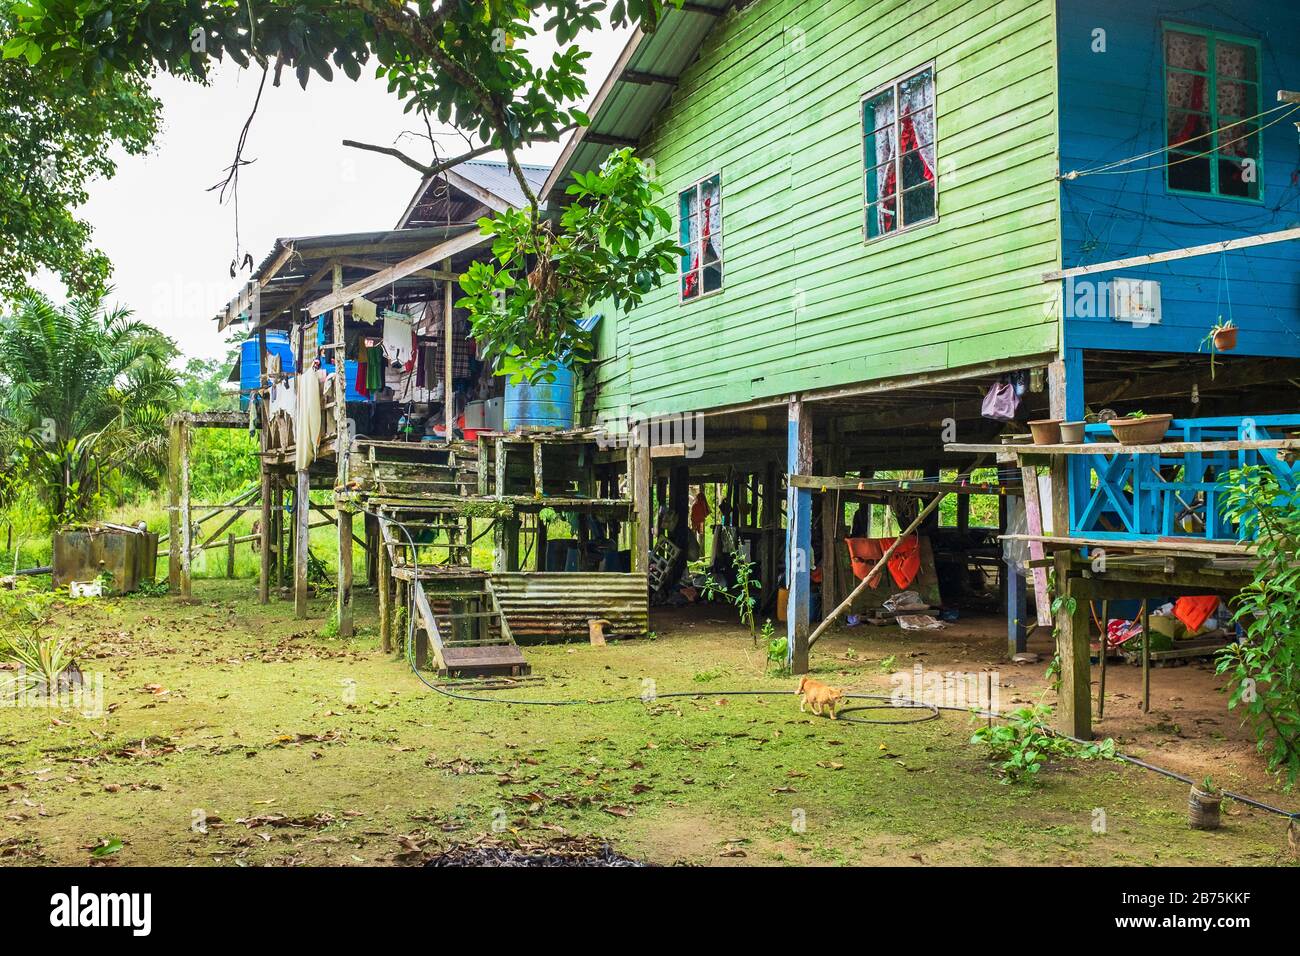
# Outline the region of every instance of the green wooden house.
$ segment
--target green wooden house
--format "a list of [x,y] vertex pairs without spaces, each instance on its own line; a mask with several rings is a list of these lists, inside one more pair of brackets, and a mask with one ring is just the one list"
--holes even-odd
[[[612,149],[630,145],[653,164],[685,253],[680,270],[631,313],[603,310],[593,364],[584,375],[582,416],[589,423],[699,416],[694,455],[682,458],[672,429],[658,429],[659,447],[629,455],[645,528],[657,502],[680,517],[670,535],[682,541],[694,485],[724,484],[724,522],[759,565],[770,611],[779,577],[788,585],[791,662],[801,667],[810,622],[855,583],[840,566],[848,516],[839,492],[801,482],[801,475],[898,479],[883,498],[900,525],[917,511],[917,490],[962,478],[981,462],[945,452],[945,446],[989,444],[1006,426],[983,415],[983,400],[993,385],[1016,388],[1019,420],[1081,417],[1086,409],[1169,411],[1190,437],[1197,424],[1292,411],[1296,370],[1294,283],[1262,290],[1243,326],[1243,357],[1220,357],[1218,375],[1199,346],[1213,293],[1213,261],[1136,269],[1134,282],[1167,286],[1166,322],[1074,315],[1068,271],[1081,266],[1108,281],[1142,255],[1297,225],[1283,161],[1264,162],[1264,188],[1245,190],[1252,202],[1269,199],[1238,229],[1234,194],[1184,188],[1196,172],[1074,179],[1064,174],[1152,151],[1209,164],[1186,140],[1166,141],[1166,113],[1186,114],[1201,84],[1238,85],[1261,101],[1278,85],[1295,86],[1294,14],[1253,2],[1176,17],[1153,0],[1093,4],[1078,0],[694,0],[668,11],[654,33],[633,33],[593,103],[591,124],[571,137],[542,191],[557,203],[575,172],[596,168]],[[962,553],[992,555],[1024,489],[1018,468],[998,468],[996,528],[972,529],[970,495],[962,495],[952,529]],[[1123,508],[1086,508],[1095,480],[1080,461],[1053,476],[1078,499],[1056,494],[1048,514],[1057,528],[1087,518],[1120,528]],[[1259,166],[1258,146],[1238,147],[1215,130],[1212,183],[1242,180],[1241,157]],[[1002,579],[1012,649],[1024,645],[1023,584],[1010,570]],[[1231,51],[1222,69],[1251,72],[1247,77],[1195,73],[1187,38]],[[1272,276],[1294,267],[1297,246],[1270,245],[1254,263]],[[1265,153],[1295,152],[1291,123],[1270,117]],[[1257,286],[1249,257],[1223,264],[1222,278]],[[1263,74],[1248,53],[1273,35]],[[936,513],[926,526],[936,539],[945,531]],[[1149,534],[1136,525],[1115,532],[1127,538]],[[1167,65],[1178,83],[1161,83]]]

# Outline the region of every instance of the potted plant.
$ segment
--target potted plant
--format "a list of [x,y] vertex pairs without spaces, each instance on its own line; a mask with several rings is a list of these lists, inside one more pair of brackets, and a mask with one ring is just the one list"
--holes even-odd
[[1214,348],[1218,351],[1222,352],[1234,350],[1237,344],[1238,329],[1230,318],[1227,322],[1220,322],[1211,329],[1209,335]]
[[1208,349],[1210,356],[1211,379],[1215,379],[1215,355],[1219,352],[1224,352],[1234,350],[1237,344],[1238,328],[1230,318],[1225,322],[1220,315],[1218,322],[1208,332],[1200,344],[1200,349]]
[[1109,420],[1108,424],[1120,445],[1129,446],[1153,444],[1162,441],[1170,426],[1173,416],[1169,414],[1149,415],[1141,411],[1134,411],[1122,417]]
[[1199,785],[1193,784],[1190,791],[1188,804],[1189,826],[1194,829],[1203,830],[1211,830],[1218,829],[1221,821],[1220,812],[1223,795],[1213,782],[1211,776],[1206,776]]
[[1061,440],[1060,419],[1045,419],[1043,420],[1032,420],[1028,422],[1033,438],[1034,445],[1050,445],[1059,444]]

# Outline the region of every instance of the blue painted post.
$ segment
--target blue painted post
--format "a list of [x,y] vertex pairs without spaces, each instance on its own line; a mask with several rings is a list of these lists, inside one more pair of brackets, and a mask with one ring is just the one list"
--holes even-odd
[[[807,673],[809,660],[808,641],[810,632],[811,505],[811,490],[796,488],[787,480],[786,577],[788,591],[787,610],[788,664],[792,674]],[[799,397],[793,396],[788,407],[787,475],[810,475],[812,470],[811,415]]]
[[[1026,581],[1015,561],[1009,558],[1004,561],[1006,580],[1007,619],[1008,629],[1008,656],[1024,651],[1027,646],[1027,592]],[[1008,514],[1015,514],[1025,506],[1016,496],[1006,496]]]

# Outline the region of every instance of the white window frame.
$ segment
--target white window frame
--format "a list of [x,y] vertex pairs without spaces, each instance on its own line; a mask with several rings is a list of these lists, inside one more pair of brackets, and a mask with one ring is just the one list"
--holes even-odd
[[[718,214],[721,234],[725,242],[726,233],[724,215],[724,190],[720,168],[704,176],[683,188],[677,190],[677,236],[680,243],[682,219],[681,198],[684,193],[694,190],[696,197],[696,209],[700,210],[699,199],[701,186],[716,177],[718,181]],[[704,266],[702,248],[699,275],[700,291],[689,299],[684,297],[683,278],[689,270],[680,270],[677,283],[679,305],[688,305],[723,292],[726,286],[727,271],[724,245],[723,252],[718,261],[721,271],[721,280],[717,289],[705,291],[703,287]]]
[[[860,156],[859,175],[863,190],[859,225],[865,245],[889,239],[913,230],[936,224],[940,219],[940,193],[938,115],[937,105],[939,89],[936,62],[932,60],[888,82],[880,85],[863,95],[859,102],[857,129]],[[902,83],[928,70],[933,74],[935,124],[934,151],[935,162],[934,195],[934,215],[918,222],[904,225],[890,232],[875,236],[867,236],[866,211],[872,201],[866,191],[866,171],[878,164],[867,162],[865,137],[865,106],[867,102],[885,91],[892,91],[894,98],[894,121],[897,139],[899,118],[898,91]],[[896,215],[902,218],[902,187],[901,150],[896,149],[894,159],[896,180],[899,186],[895,194],[898,200]]]

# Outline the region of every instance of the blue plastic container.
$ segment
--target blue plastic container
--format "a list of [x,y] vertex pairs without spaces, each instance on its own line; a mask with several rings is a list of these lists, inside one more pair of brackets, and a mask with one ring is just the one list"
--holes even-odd
[[[356,388],[357,367],[358,363],[354,360],[346,360],[345,364],[346,384],[346,401],[350,403],[357,402],[368,402],[374,399],[361,395]],[[328,375],[332,376],[335,368],[333,364],[323,362],[321,367]],[[325,387],[331,395],[334,387],[332,379],[326,382]]]
[[553,380],[532,385],[522,382],[518,384],[506,383],[503,409],[504,427],[507,431],[528,427],[571,428],[574,423],[574,374],[570,367],[558,367],[552,370]]
[[[240,379],[241,399],[241,408],[247,408],[250,392],[260,387],[262,370],[260,366],[260,355],[257,336],[254,335],[241,343]],[[295,374],[294,358],[288,332],[279,330],[268,330],[266,334],[268,353],[280,356],[282,369],[288,374]]]

